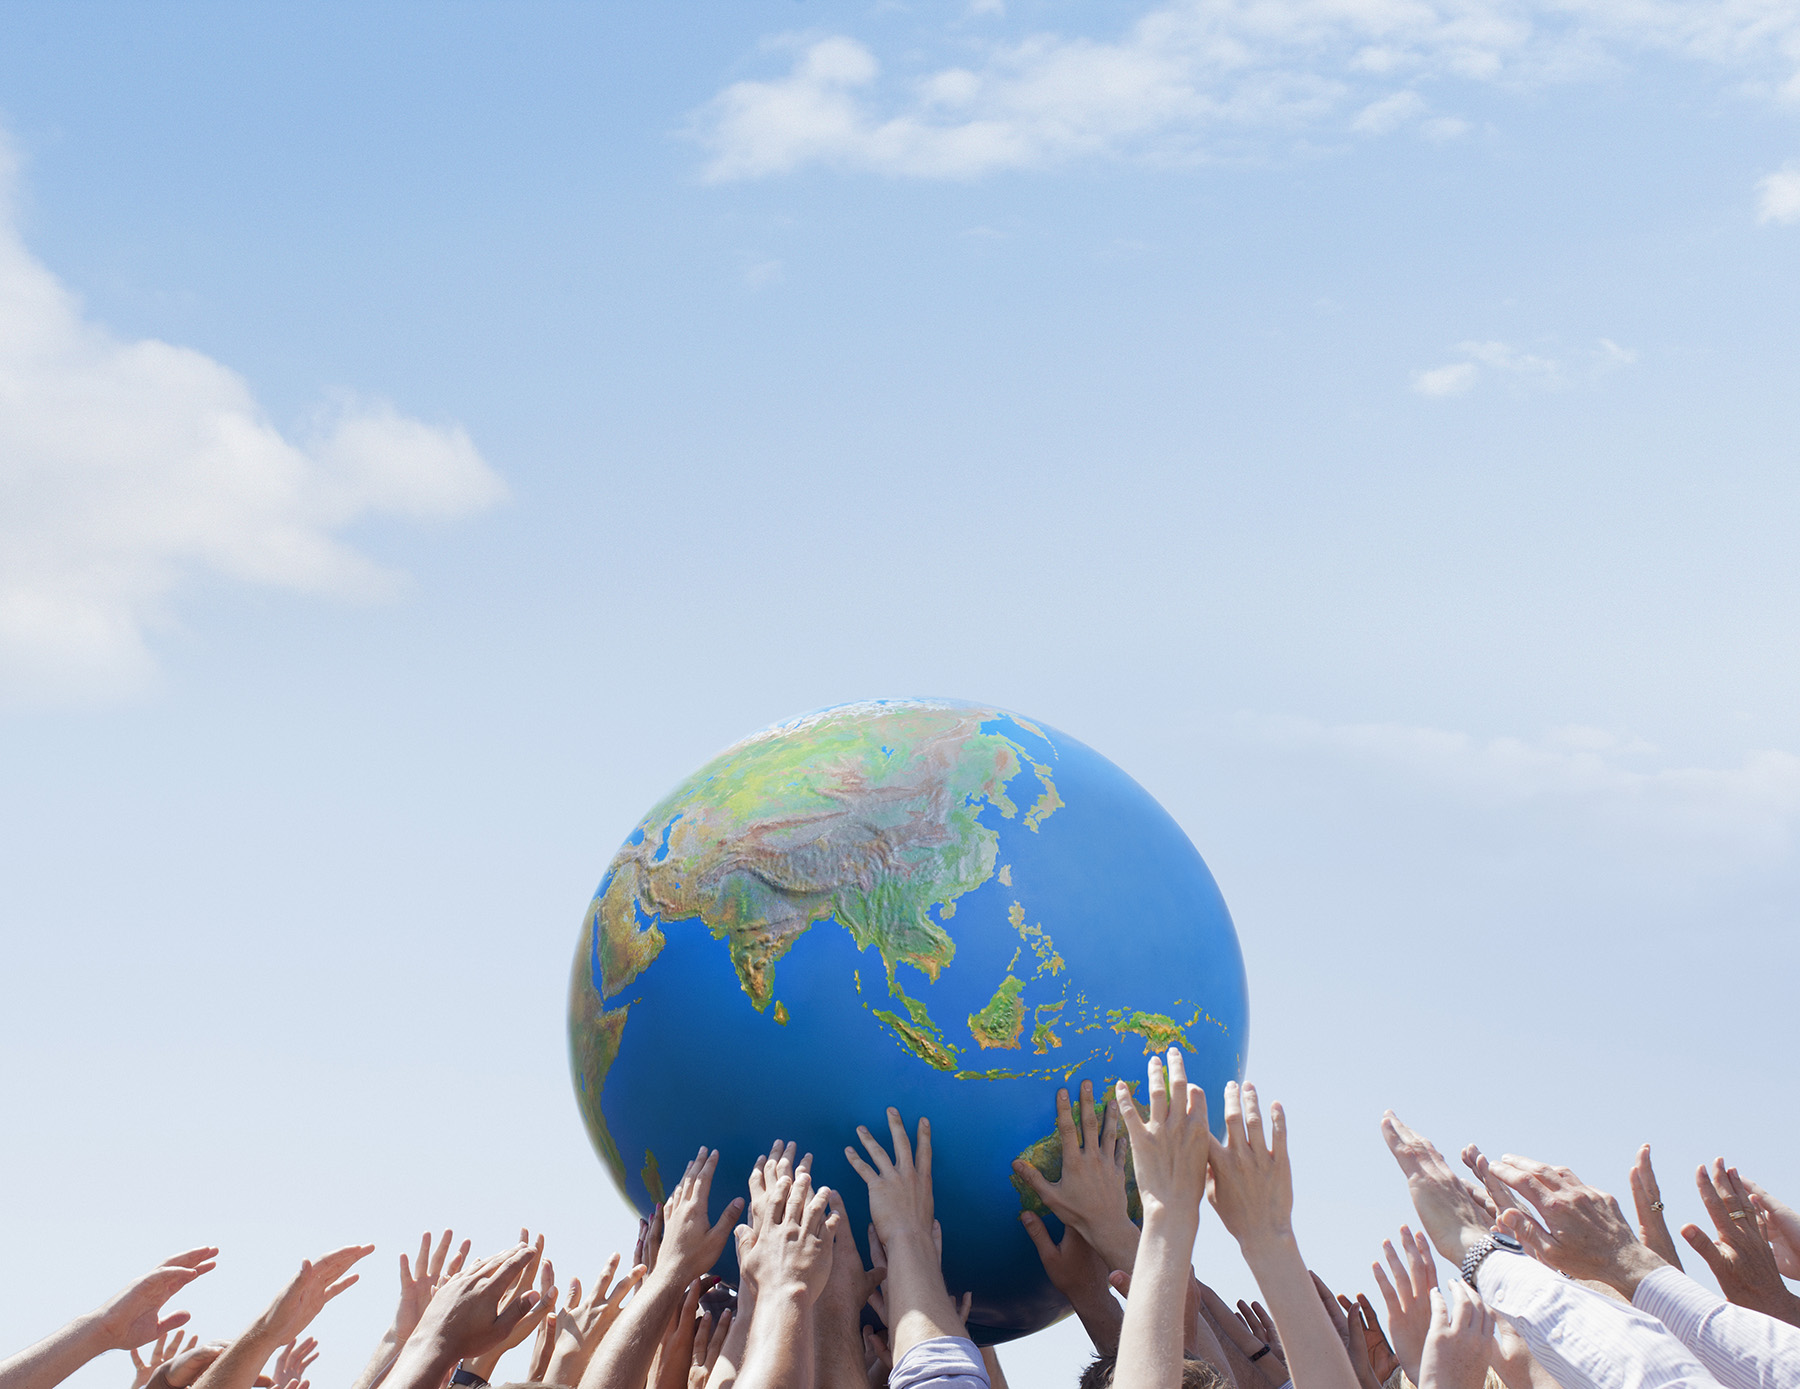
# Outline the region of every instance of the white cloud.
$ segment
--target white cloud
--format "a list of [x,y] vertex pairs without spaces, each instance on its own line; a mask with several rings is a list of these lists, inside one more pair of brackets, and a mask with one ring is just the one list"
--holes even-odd
[[[734,82],[696,115],[695,132],[710,146],[709,178],[736,179],[775,175],[813,163],[914,177],[971,178],[999,169],[1041,167],[1088,156],[1194,159],[1230,150],[1248,138],[1355,131],[1378,133],[1420,118],[1428,102],[1417,87],[1478,84],[1520,87],[1608,72],[1642,54],[1671,54],[1728,71],[1736,86],[1800,101],[1800,10],[1788,0],[1316,0],[1168,0],[1110,39],[1046,33],[964,47],[974,59],[884,83],[875,53],[842,34],[802,43],[786,76]],[[1446,115],[1420,125],[1428,139],[1454,139],[1467,123]]]
[[[1463,341],[1456,350],[1467,360],[1413,372],[1411,379],[1412,390],[1434,398],[1465,394],[1478,380],[1484,369],[1511,379],[1518,385],[1557,389],[1569,384],[1572,377],[1564,362],[1517,349],[1503,341]],[[1602,337],[1593,350],[1579,355],[1578,364],[1590,380],[1636,362],[1638,353]]]
[[78,301],[24,246],[12,215],[10,193],[17,172],[9,148],[0,143],[0,692],[31,699],[105,696],[133,686],[154,668],[146,634],[170,618],[170,600],[185,580],[201,574],[302,592],[357,598],[389,594],[401,579],[344,543],[339,532],[364,517],[435,519],[463,515],[499,500],[506,491],[461,428],[429,426],[382,405],[343,399],[321,416],[311,438],[292,442],[270,425],[242,378],[201,353],[155,340],[124,341],[86,318]]
[[1443,397],[1463,394],[1473,385],[1478,375],[1478,369],[1473,363],[1463,362],[1415,372],[1412,381],[1413,389],[1424,396]]
[[1363,108],[1351,123],[1351,129],[1359,133],[1375,135],[1387,134],[1422,115],[1427,108],[1427,103],[1418,93],[1410,90],[1402,90],[1372,102]]
[[1800,221],[1800,164],[1792,164],[1759,180],[1757,188],[1759,198],[1758,219],[1760,223],[1792,224]]
[[1248,719],[1257,736],[1285,746],[1326,751],[1438,791],[1486,804],[1562,807],[1635,834],[1719,845],[1760,853],[1788,848],[1800,809],[1800,756],[1781,750],[1754,750],[1733,767],[1667,765],[1653,745],[1609,730],[1580,727],[1557,729],[1535,740],[1513,737],[1478,738],[1466,733],[1398,724],[1329,725],[1305,719]]

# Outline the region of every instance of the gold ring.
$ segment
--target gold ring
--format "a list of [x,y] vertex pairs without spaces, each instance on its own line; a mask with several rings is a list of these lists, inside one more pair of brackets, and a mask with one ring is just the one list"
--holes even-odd
[[1664,1203],[1660,1199],[1650,1202],[1650,1209],[1654,1212],[1661,1213],[1664,1209]]
[[1748,1218],[1748,1213],[1741,1211],[1731,1211],[1729,1217],[1733,1220],[1741,1221]]

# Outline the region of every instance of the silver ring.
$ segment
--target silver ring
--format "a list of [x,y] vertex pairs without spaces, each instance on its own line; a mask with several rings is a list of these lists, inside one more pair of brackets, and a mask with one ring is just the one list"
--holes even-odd
[[1650,1206],[1651,1211],[1661,1213],[1664,1209],[1664,1203],[1660,1199],[1651,1201]]

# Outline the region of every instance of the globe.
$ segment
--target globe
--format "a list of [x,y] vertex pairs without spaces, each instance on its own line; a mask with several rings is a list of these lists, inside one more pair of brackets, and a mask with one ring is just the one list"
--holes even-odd
[[[1052,727],[994,707],[939,699],[893,699],[830,707],[757,732],[713,758],[648,812],[612,858],[584,918],[574,964],[569,1015],[572,1068],[579,1107],[592,1142],[625,1200],[647,1215],[702,1144],[721,1151],[711,1208],[715,1217],[777,1137],[815,1154],[814,1178],[841,1191],[866,1258],[867,1192],[842,1155],[860,1123],[886,1138],[885,1108],[932,1121],[936,1205],[949,1291],[971,1293],[970,1334],[985,1344],[1043,1329],[1069,1309],[1047,1279],[1018,1215],[1036,1209],[1058,1239],[1063,1231],[1011,1165],[1024,1156],[1054,1181],[1061,1171],[1054,1096],[1087,1078],[1101,1099],[1122,1076],[1144,1102],[1146,1054],[1178,1045],[1218,1116],[1224,1084],[1243,1075],[1247,1021],[1247,985],[1234,926],[1214,879],[1193,844],[1152,796],[1109,760]],[[730,1244],[719,1272],[735,1280]]]

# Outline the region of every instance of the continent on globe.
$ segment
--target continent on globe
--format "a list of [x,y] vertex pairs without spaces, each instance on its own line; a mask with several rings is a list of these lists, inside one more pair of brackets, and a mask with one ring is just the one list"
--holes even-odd
[[974,1293],[970,1332],[985,1343],[1031,1333],[1066,1312],[1017,1220],[1021,1209],[1044,1209],[1010,1167],[1021,1156],[1055,1179],[1062,1159],[1054,1122],[1056,1089],[1090,1079],[1101,1096],[1121,1077],[1140,1086],[1145,1053],[1179,1045],[1218,1114],[1225,1082],[1243,1075],[1248,994],[1234,926],[1206,864],[1171,816],[1119,768],[1067,735],[994,707],[934,699],[868,701],[815,712],[751,735],[704,765],[648,813],[613,857],[584,918],[570,990],[571,1059],[579,1106],[591,1138],[624,1198],[644,1213],[664,1195],[660,1151],[674,1169],[701,1143],[721,1150],[714,1209],[742,1187],[753,1160],[779,1135],[815,1153],[815,1178],[842,1190],[858,1232],[867,1226],[866,1192],[841,1155],[859,1123],[880,1130],[886,1105],[933,1120],[936,1196],[950,1290]]

